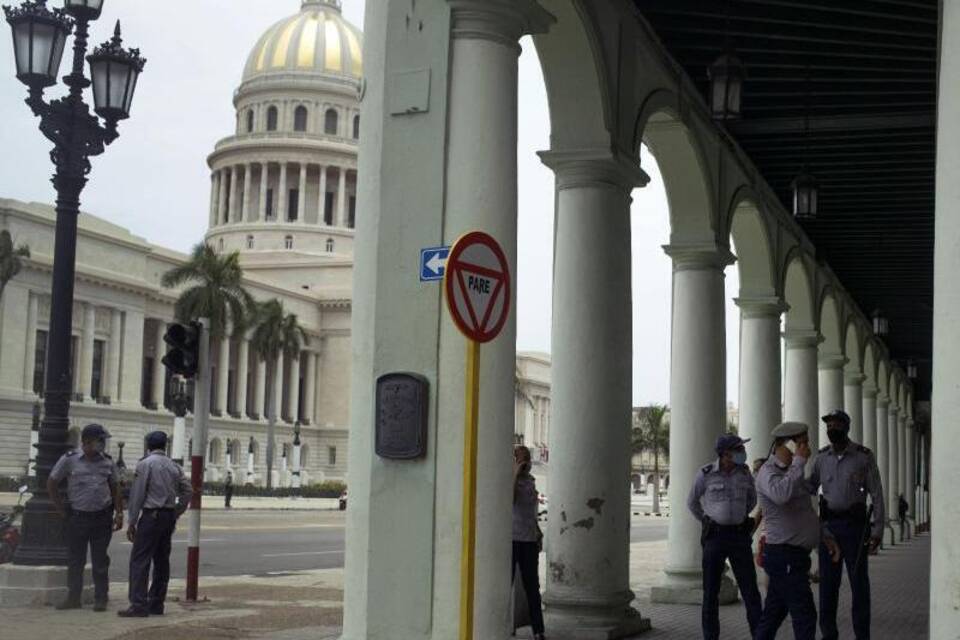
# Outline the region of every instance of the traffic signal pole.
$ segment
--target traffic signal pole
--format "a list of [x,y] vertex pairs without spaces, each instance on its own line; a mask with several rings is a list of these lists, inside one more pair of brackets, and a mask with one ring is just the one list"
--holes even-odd
[[194,602],[198,599],[199,553],[201,521],[201,502],[203,487],[204,465],[204,456],[207,448],[208,426],[211,382],[210,359],[210,340],[209,336],[210,320],[202,317],[199,321],[202,327],[199,343],[199,359],[195,381],[194,404],[194,426],[191,456],[191,472],[192,494],[189,511],[188,560],[186,586],[186,600]]

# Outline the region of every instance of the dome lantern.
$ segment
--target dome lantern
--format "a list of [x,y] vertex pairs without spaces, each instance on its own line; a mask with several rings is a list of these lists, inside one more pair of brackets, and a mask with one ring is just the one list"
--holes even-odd
[[324,6],[333,8],[338,11],[342,10],[342,0],[302,0],[302,9],[305,9],[313,7],[320,7]]

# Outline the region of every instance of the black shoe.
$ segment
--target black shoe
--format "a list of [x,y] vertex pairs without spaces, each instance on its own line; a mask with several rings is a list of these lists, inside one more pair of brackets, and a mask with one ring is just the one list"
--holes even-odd
[[164,609],[162,608],[153,608],[149,609],[149,615],[154,616],[163,616],[164,614]]
[[93,612],[105,612],[107,609],[107,600],[101,601],[95,601],[93,608]]
[[55,605],[55,609],[60,611],[64,610],[79,609],[82,605],[80,600],[70,599],[72,598],[68,598]]
[[120,617],[147,617],[150,615],[147,611],[129,608],[124,610],[118,611],[117,615]]

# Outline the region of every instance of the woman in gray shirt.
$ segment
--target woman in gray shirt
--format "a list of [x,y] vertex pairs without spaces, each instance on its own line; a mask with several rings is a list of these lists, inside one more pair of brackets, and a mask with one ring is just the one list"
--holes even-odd
[[538,495],[533,477],[530,473],[531,465],[531,452],[526,446],[519,446],[514,449],[513,515],[512,524],[513,543],[512,556],[512,576],[515,576],[518,567],[529,607],[530,618],[535,640],[544,640],[544,628],[538,572],[541,534],[537,522]]

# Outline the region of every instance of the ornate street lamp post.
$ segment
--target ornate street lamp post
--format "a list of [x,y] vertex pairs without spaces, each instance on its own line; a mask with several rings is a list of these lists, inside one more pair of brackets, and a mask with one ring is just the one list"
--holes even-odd
[[[23,565],[64,565],[67,558],[61,521],[54,511],[45,487],[52,466],[66,450],[71,392],[70,351],[74,286],[77,224],[81,194],[91,168],[89,158],[100,154],[118,137],[117,122],[128,117],[136,82],[145,62],[136,49],[123,49],[118,21],[113,38],[87,55],[88,23],[99,18],[104,0],[64,0],[64,9],[47,9],[46,0],[27,0],[18,7],[2,7],[13,32],[17,76],[30,90],[26,102],[40,121],[40,131],[55,145],[50,155],[56,170],[52,181],[57,193],[56,208],[57,213],[50,318],[44,392],[44,413],[37,446],[37,490],[26,506],[23,522],[23,538],[13,562]],[[63,98],[47,101],[43,98],[44,88],[54,86],[69,33],[74,33],[72,72],[62,79],[70,92]],[[84,59],[90,64],[95,111],[104,121],[103,125],[84,102],[83,91],[92,83],[84,76]]]

